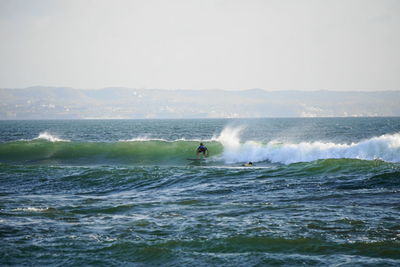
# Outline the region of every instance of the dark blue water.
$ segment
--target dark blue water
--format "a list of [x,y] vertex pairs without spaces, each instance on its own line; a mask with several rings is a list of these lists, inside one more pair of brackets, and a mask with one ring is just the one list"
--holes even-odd
[[[399,266],[400,260],[400,118],[328,118],[318,119],[183,120],[59,121],[0,121],[0,265],[72,265],[223,266],[318,266],[323,265],[346,266]],[[210,155],[205,161],[193,162],[186,159],[196,157],[195,148],[201,140],[209,149]],[[242,167],[247,161],[253,161],[253,167]]]

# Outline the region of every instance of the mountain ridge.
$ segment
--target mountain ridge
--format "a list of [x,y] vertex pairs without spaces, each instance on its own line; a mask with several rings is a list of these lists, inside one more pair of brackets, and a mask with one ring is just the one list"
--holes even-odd
[[7,88],[0,88],[0,119],[104,119],[173,118],[211,118],[254,117],[330,117],[363,116],[400,116],[400,91],[389,90],[385,91],[336,91],[332,90],[298,91],[291,90],[279,91],[269,91],[259,88],[255,88],[239,91],[234,91],[219,89],[196,90],[174,89],[147,89],[119,87],[109,87],[98,89],[81,89],[66,87],[33,86],[33,87],[13,89]]

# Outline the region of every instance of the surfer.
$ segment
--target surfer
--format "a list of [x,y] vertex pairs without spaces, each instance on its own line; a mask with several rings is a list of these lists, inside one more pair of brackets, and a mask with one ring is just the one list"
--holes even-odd
[[252,167],[253,165],[253,164],[250,160],[250,162],[243,164],[243,166],[248,167]]
[[203,143],[200,143],[199,147],[197,148],[196,153],[196,154],[198,158],[200,154],[203,153],[203,156],[206,157],[208,156],[208,150],[206,146],[205,147]]

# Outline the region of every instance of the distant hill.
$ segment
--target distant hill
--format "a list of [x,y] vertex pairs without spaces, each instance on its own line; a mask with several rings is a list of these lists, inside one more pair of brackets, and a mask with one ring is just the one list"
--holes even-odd
[[355,92],[325,91],[267,91],[260,89],[253,89],[240,91],[212,90],[171,90],[149,89],[107,88],[96,90],[88,90],[58,87],[32,87],[21,89],[0,89],[0,119],[89,119],[172,118],[216,118],[239,117],[332,117],[355,116],[400,116],[400,91]]

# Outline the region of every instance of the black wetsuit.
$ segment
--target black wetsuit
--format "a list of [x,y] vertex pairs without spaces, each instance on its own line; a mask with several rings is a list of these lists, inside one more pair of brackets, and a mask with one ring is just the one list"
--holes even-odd
[[204,145],[200,145],[197,149],[197,152],[200,153],[204,153],[208,150]]

